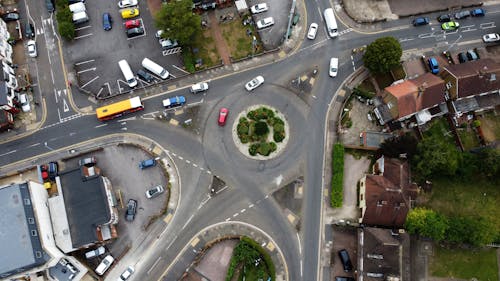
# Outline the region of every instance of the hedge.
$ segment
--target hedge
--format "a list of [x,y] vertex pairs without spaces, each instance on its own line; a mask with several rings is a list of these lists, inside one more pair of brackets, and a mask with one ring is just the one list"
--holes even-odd
[[268,252],[264,249],[255,241],[248,237],[244,236],[240,238],[242,239],[241,240],[247,243],[257,250],[261,255],[266,265],[269,272],[268,272],[271,278],[271,281],[274,281],[276,276],[276,272],[274,264],[271,257]]
[[331,193],[331,207],[342,207],[343,199],[343,181],[344,159],[344,149],[343,144],[337,143],[333,145],[332,160],[332,170]]

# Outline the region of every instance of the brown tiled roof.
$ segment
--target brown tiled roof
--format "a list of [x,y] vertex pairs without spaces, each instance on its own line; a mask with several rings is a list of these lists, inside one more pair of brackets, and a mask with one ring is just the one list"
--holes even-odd
[[497,63],[491,59],[481,59],[476,61],[472,61],[465,63],[446,66],[443,75],[446,75],[446,71],[458,79],[458,98],[463,98],[469,96],[477,95],[493,91],[500,89],[500,63]]
[[439,77],[430,73],[426,73],[417,78],[405,81],[399,84],[387,87],[385,91],[395,97],[398,102],[398,119],[415,113],[423,109],[428,108],[445,101],[444,97],[445,87],[444,81]]
[[365,190],[366,209],[361,223],[368,225],[375,225],[389,227],[402,227],[406,219],[410,206],[410,199],[416,198],[416,185],[410,182],[408,162],[386,157],[383,162],[384,166],[382,175],[366,175]]

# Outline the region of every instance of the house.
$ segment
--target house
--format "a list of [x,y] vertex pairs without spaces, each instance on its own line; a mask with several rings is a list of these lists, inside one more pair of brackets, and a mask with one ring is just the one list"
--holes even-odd
[[441,74],[445,83],[446,93],[450,98],[455,121],[464,114],[470,112],[478,112],[484,110],[493,108],[500,105],[500,63],[497,63],[491,59],[480,59],[482,60],[472,61],[461,64],[445,66]]
[[390,158],[386,158],[382,156],[376,162],[373,168],[373,174],[367,174],[360,180],[359,205],[361,216],[358,223],[373,226],[380,226],[390,228],[402,228],[405,222],[407,214],[411,206],[412,201],[417,197],[417,185],[411,182],[410,175],[409,164],[405,160]]
[[5,110],[0,108],[0,131],[4,131],[13,128],[14,124],[14,122],[13,115],[9,112]]
[[424,124],[434,117],[442,115],[448,112],[446,106],[439,106],[446,101],[445,96],[445,84],[444,80],[437,76],[430,73],[427,73],[414,79],[404,81],[385,88],[381,95],[383,103],[376,107],[374,111],[381,125],[383,125],[393,120],[399,122],[414,118],[418,125]]
[[409,235],[403,230],[392,230],[379,228],[365,227],[358,229],[358,281],[365,281],[396,280],[401,281],[410,280],[411,271],[410,252],[410,242]]

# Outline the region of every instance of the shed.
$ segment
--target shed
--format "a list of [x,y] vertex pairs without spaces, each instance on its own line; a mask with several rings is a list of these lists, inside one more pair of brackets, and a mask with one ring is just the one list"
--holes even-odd
[[244,0],[236,0],[235,3],[238,13],[242,14],[247,12],[248,11],[248,7],[246,1]]

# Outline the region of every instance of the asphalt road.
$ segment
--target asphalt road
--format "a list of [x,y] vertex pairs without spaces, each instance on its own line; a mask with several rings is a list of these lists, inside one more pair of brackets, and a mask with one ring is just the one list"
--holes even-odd
[[[28,158],[27,164],[41,162],[55,150],[61,149],[61,153],[67,153],[65,147],[112,134],[124,132],[133,132],[153,139],[167,149],[179,156],[176,162],[180,169],[182,192],[180,204],[171,223],[166,227],[162,221],[157,222],[150,232],[137,239],[129,256],[122,259],[122,264],[141,263],[132,281],[144,278],[151,280],[159,278],[195,234],[206,226],[226,220],[239,220],[254,224],[271,235],[286,257],[290,280],[317,280],[319,275],[320,238],[322,234],[321,207],[325,200],[322,177],[323,164],[325,123],[330,104],[335,108],[338,102],[334,96],[341,84],[354,70],[351,55],[351,49],[367,44],[382,36],[393,36],[399,39],[404,49],[433,50],[468,48],[467,41],[479,46],[480,35],[498,31],[497,23],[500,6],[490,6],[486,17],[461,20],[462,28],[456,32],[442,32],[434,20],[430,25],[417,28],[410,26],[407,19],[384,23],[385,32],[374,34],[362,34],[340,27],[341,35],[335,39],[327,39],[320,11],[329,6],[327,2],[307,2],[309,25],[313,20],[321,26],[315,41],[305,40],[299,50],[291,56],[281,61],[211,81],[209,93],[205,96],[186,95],[186,89],[169,92],[159,96],[145,99],[145,112],[130,115],[101,124],[93,115],[63,119],[58,116],[61,102],[48,97],[49,116],[45,127],[29,136],[0,145],[0,173],[4,173],[9,168],[4,166]],[[266,161],[258,161],[247,159],[239,153],[230,138],[230,129],[236,113],[248,106],[261,103],[271,105],[285,114],[290,124],[291,137],[288,147],[277,158]],[[169,125],[162,121],[145,119],[140,117],[161,110],[161,100],[166,96],[185,94],[189,102],[204,101],[203,105],[208,107],[201,119],[206,120],[199,135],[187,130]],[[270,195],[282,183],[292,180],[301,173],[305,174],[305,182],[300,245],[296,233]],[[319,71],[310,99],[303,99],[289,88],[289,82],[316,66]],[[225,181],[230,188],[212,198],[208,197],[208,185],[213,174]],[[191,262],[196,253],[186,252],[172,267],[170,274],[177,279]],[[215,122],[218,110],[222,106],[228,107],[233,112],[225,128],[218,127]],[[263,75],[266,79],[264,85],[249,94],[242,85],[257,75]],[[338,57],[340,62],[338,78],[330,78],[327,72],[328,62],[331,56]],[[44,88],[60,88],[62,78],[59,74],[53,84],[47,82],[52,79],[45,74],[39,78]],[[62,71],[53,64],[42,58],[36,61],[45,68]],[[198,168],[188,164],[196,163]],[[50,55],[53,60],[58,56]]]

